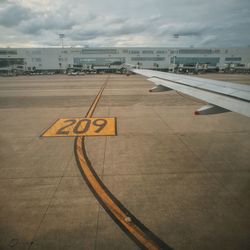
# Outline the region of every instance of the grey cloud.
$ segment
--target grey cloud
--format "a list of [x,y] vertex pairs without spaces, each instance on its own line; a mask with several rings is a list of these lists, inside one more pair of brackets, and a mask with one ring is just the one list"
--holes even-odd
[[59,20],[53,20],[53,18],[49,18],[51,19],[34,19],[30,21],[32,22],[27,22],[21,25],[20,27],[20,31],[27,34],[39,34],[44,30],[63,30],[70,29],[74,24],[74,22],[72,21],[63,20],[57,21]]
[[[65,0],[59,0],[53,3],[48,9],[44,1],[37,5],[37,1],[23,1],[11,0],[0,5],[0,32],[6,34],[5,39],[1,39],[0,46],[3,46],[14,37],[20,38],[20,42],[30,40],[35,44],[41,42],[52,41],[48,44],[58,43],[58,33],[65,33],[68,45],[83,44],[102,46],[128,45],[133,46],[188,46],[192,45],[197,46],[245,46],[250,44],[250,35],[249,31],[250,19],[250,4],[249,0],[235,1],[237,0],[219,1],[213,0],[202,2],[198,0],[182,0],[178,1],[170,0],[154,0],[137,1],[129,0],[120,2],[116,0],[105,0],[103,3],[97,0],[85,1],[73,0],[69,1]],[[175,38],[173,34],[179,34]]]
[[34,8],[34,10],[19,3],[11,2],[7,2],[6,4],[0,5],[0,25],[14,30],[19,31],[25,34],[32,34],[36,35],[40,34],[42,30],[63,30],[72,28],[76,23],[74,17],[70,16],[70,12],[66,10],[63,6],[59,9],[47,11]]
[[119,25],[124,23],[124,21],[125,23],[127,19],[126,18],[118,17],[112,17],[107,19],[107,24],[110,25]]
[[18,5],[7,5],[7,7],[5,8],[1,8],[0,11],[0,25],[7,27],[12,27],[17,25],[23,21],[30,19],[32,15],[32,11],[29,9],[25,7]]
[[203,32],[199,30],[200,31],[194,31],[196,30],[192,31],[184,31],[177,33],[179,36],[198,36],[202,35]]
[[[114,38],[118,38],[125,35],[135,35],[142,34],[146,32],[150,32],[153,36],[154,35],[150,28],[146,19],[134,20],[136,19],[115,18],[93,17],[92,15],[92,20],[79,27],[75,30],[70,33],[72,40],[80,41],[84,41],[96,39],[102,37],[106,39],[110,38],[114,40]],[[155,21],[153,19],[151,23]]]
[[75,21],[70,18],[69,18],[67,14],[59,13],[37,13],[37,14],[33,19],[26,22],[23,22],[20,27],[20,31],[27,34],[39,34],[44,30],[66,30],[72,28],[76,23]]
[[216,35],[208,35],[204,36],[201,40],[198,41],[198,46],[209,46],[209,44],[214,43],[216,42],[218,38],[217,37]]
[[103,36],[104,34],[105,33],[97,30],[93,31],[95,30],[91,31],[79,32],[71,33],[70,37],[72,37],[70,38],[76,41],[85,41],[94,39],[100,36]]
[[161,36],[162,35],[170,35],[177,34],[180,36],[178,37],[185,36],[200,36],[207,31],[209,27],[207,25],[196,23],[181,23],[175,22],[177,23],[172,23],[165,25],[160,26],[159,29],[159,33],[157,33]]

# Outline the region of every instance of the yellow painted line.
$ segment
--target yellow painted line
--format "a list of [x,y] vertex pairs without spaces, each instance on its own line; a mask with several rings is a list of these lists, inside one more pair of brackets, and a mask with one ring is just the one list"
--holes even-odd
[[48,129],[40,136],[44,137],[54,137],[83,136],[112,136],[116,135],[116,118],[112,118],[108,117],[110,118],[63,118],[59,119]]
[[[141,248],[146,249],[154,250],[159,249],[171,249],[167,244],[162,241],[140,222],[113,196],[107,188],[102,182],[96,173],[88,159],[84,144],[84,136],[80,136],[75,138],[75,154],[78,165],[79,168],[88,185],[97,198],[105,209],[110,215],[117,223]],[[107,79],[96,97],[85,117],[90,118],[93,114],[97,105],[106,86],[109,79]]]
[[109,77],[108,77],[105,82],[101,88],[94,101],[90,107],[90,108],[87,113],[85,117],[88,118],[92,117],[93,114],[98,103],[105,88],[109,79]]
[[147,249],[153,249],[151,250],[161,249],[165,249],[160,247],[159,245],[150,239],[145,232],[139,228],[127,214],[123,212],[121,208],[116,204],[103,187],[100,183],[96,176],[90,168],[86,160],[86,156],[83,154],[84,150],[83,151],[84,137],[76,137],[76,149],[78,160],[78,164],[81,168],[89,184],[94,190],[96,194],[102,201],[105,205],[116,218],[127,230],[130,233]]

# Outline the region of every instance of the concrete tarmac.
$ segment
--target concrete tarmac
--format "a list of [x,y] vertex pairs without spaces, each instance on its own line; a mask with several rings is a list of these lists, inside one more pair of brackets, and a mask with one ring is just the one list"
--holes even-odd
[[[114,195],[145,225],[166,243],[176,250],[202,249],[237,249],[246,250],[250,248],[250,119],[234,112],[205,116],[194,116],[193,111],[205,103],[177,92],[149,93],[152,84],[143,77],[136,75],[127,76],[112,74],[93,116],[98,117],[117,117],[118,135],[109,137],[86,137],[86,150],[92,164],[98,175]],[[6,78],[0,77],[0,245],[0,249],[40,249],[95,249],[99,250],[138,249],[137,245],[122,231],[99,204],[81,176],[75,160],[74,151],[74,138],[70,137],[56,138],[41,138],[40,136],[57,118],[83,117],[106,79],[108,75],[65,76],[60,75],[51,76],[25,76]],[[250,83],[250,77],[245,75],[206,74],[202,77],[246,83]]]

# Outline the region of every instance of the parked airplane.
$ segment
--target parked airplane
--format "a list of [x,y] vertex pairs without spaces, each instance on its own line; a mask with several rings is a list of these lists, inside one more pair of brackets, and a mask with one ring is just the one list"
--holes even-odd
[[148,77],[148,80],[154,82],[156,86],[151,89],[150,92],[155,92],[168,91],[173,89],[202,100],[209,104],[202,107],[194,112],[196,115],[221,113],[224,112],[233,111],[239,113],[248,117],[250,117],[250,86],[236,83],[205,79],[191,76],[171,73],[167,73],[153,70],[139,69],[129,66],[129,70],[135,73]]

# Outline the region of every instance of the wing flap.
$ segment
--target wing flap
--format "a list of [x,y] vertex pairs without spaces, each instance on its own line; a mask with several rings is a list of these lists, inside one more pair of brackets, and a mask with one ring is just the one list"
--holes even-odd
[[152,78],[147,79],[153,82],[157,85],[161,85],[165,87],[179,91],[183,93],[194,97],[223,108],[229,110],[242,114],[246,116],[250,117],[250,103],[246,101],[228,96],[224,94],[222,95],[218,93],[211,92],[197,88],[194,88],[190,86],[180,84],[170,81],[160,79],[155,77],[150,77]]
[[148,70],[134,69],[133,71],[136,73],[149,77],[154,77],[158,78],[162,80],[166,80],[180,84],[185,85],[199,89],[216,93],[230,96],[248,101],[250,101],[250,86],[248,85],[234,83],[230,82],[226,82],[208,79],[205,79],[191,76],[169,73],[161,72],[152,70]]

